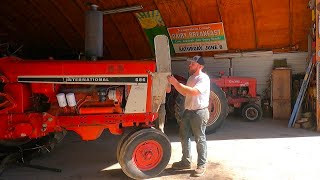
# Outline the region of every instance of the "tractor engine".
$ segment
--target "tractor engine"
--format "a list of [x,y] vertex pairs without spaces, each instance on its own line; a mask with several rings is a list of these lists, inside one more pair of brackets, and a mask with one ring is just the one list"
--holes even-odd
[[225,92],[228,97],[247,97],[250,95],[248,94],[249,88],[247,87],[241,87],[237,88],[233,87],[234,88],[224,88],[223,91]]
[[46,92],[38,93],[34,93],[32,96],[32,110],[36,112],[50,112],[56,116],[61,115],[68,115],[91,114],[118,113],[122,113],[127,101],[128,96],[128,92],[130,92],[130,86],[124,86],[126,85],[118,86],[106,86],[101,85],[97,86],[93,85],[56,85],[55,89],[57,89],[56,99],[52,99],[50,104],[49,99],[44,93]]

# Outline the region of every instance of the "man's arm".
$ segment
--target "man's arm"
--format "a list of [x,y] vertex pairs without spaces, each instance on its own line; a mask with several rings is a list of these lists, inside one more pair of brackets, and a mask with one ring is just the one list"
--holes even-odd
[[177,79],[172,76],[168,76],[168,82],[173,85],[178,92],[184,96],[188,95],[195,96],[200,94],[200,91],[198,89],[194,88],[184,85],[181,83],[177,81]]

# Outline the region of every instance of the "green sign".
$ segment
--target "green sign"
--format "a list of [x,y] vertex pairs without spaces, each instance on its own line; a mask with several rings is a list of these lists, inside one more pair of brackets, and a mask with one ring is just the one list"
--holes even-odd
[[[148,39],[149,43],[153,50],[153,54],[154,52],[154,37],[157,35],[167,35],[169,39],[169,35],[167,29],[167,28],[164,23],[159,11],[158,10],[154,10],[152,11],[143,12],[135,13],[135,14]],[[170,45],[170,52],[172,56],[174,53],[174,49],[172,44],[173,43],[169,41]]]

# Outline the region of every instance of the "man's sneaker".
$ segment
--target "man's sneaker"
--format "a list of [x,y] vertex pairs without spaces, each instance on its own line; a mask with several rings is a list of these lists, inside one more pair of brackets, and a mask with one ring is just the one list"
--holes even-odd
[[199,166],[195,169],[194,174],[194,176],[199,177],[203,175],[204,175],[204,174],[206,170],[206,166],[204,164],[203,166]]
[[182,161],[178,161],[180,162],[174,162],[172,165],[172,169],[178,170],[191,169],[191,165],[192,164],[188,163]]

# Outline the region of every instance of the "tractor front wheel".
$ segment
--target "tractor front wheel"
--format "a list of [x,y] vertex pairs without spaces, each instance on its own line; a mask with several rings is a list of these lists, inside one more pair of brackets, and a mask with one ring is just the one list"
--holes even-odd
[[123,145],[127,140],[130,137],[136,132],[140,130],[141,130],[140,126],[139,128],[134,128],[129,130],[124,133],[118,143],[116,153],[117,153],[116,156],[118,161],[119,161],[120,153],[121,149]]
[[119,158],[118,156],[120,166],[121,166],[124,173],[131,178],[136,179],[145,179],[154,177],[161,173],[165,168],[169,162],[171,155],[171,146],[170,142],[168,138],[165,134],[158,130],[150,128],[151,129],[143,129],[135,132],[128,137],[125,141],[121,147]]
[[261,119],[262,115],[263,112],[261,107],[257,104],[253,103],[249,103],[244,106],[242,110],[242,114],[243,118],[244,118],[248,121],[252,122],[257,121]]

